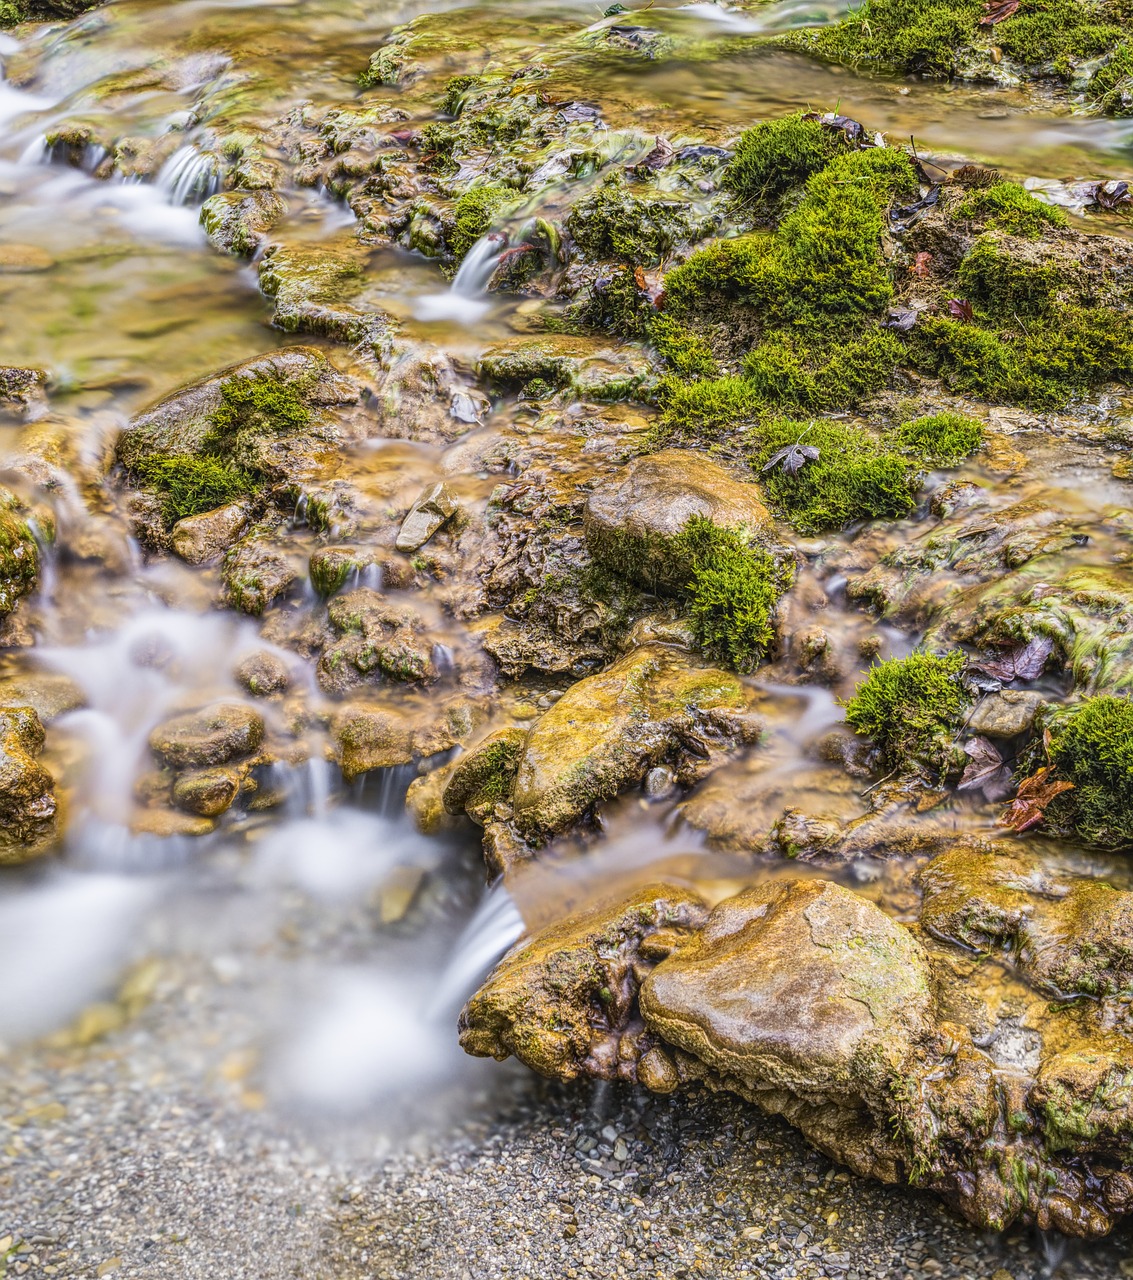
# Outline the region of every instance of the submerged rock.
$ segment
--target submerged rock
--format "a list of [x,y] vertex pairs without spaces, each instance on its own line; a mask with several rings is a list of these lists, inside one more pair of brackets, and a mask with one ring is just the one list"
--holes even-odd
[[578,682],[536,722],[529,733],[515,781],[512,799],[516,829],[527,838],[539,840],[570,828],[595,803],[608,799],[641,782],[652,767],[668,762],[686,784],[698,775],[713,751],[757,740],[760,726],[748,715],[748,697],[738,677],[717,669],[699,667],[690,655],[658,645],[646,645],[626,655],[606,671]]
[[418,498],[403,522],[396,540],[397,550],[404,552],[415,551],[423,545],[449,520],[455,515],[458,509],[456,501],[447,485],[441,481],[430,488]]
[[585,516],[587,546],[597,562],[652,589],[684,590],[692,575],[691,561],[671,544],[693,516],[702,517],[723,528],[745,528],[751,536],[770,535],[774,524],[756,485],[737,480],[724,468],[695,451],[673,449],[635,459],[625,470],[599,483],[586,501]]
[[202,710],[176,716],[155,727],[150,736],[150,748],[168,766],[177,770],[215,766],[250,755],[260,747],[264,736],[264,720],[258,712],[243,703],[219,703]]

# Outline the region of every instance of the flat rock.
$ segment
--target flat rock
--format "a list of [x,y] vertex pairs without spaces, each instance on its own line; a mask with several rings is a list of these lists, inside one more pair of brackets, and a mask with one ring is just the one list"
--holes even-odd
[[1012,738],[1030,730],[1039,711],[1045,703],[1044,697],[1036,691],[1005,689],[988,695],[977,705],[970,718],[968,726],[972,732],[994,738]]
[[638,458],[596,487],[587,500],[584,519],[588,547],[595,559],[617,573],[628,576],[651,589],[681,590],[688,584],[692,565],[669,544],[694,515],[702,517],[721,527],[744,528],[752,535],[769,534],[774,524],[756,485],[739,480],[701,453],[674,449]]
[[416,500],[402,524],[396,540],[396,546],[399,551],[408,552],[416,550],[427,542],[457,511],[457,503],[448,486],[442,481],[427,490]]

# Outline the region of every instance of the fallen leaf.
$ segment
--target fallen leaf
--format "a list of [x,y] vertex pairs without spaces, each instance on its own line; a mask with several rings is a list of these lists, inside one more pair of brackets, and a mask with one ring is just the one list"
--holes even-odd
[[1001,817],[1001,824],[1021,834],[1037,825],[1043,818],[1047,807],[1057,796],[1073,789],[1074,784],[1067,781],[1051,779],[1052,767],[1044,766],[1020,784],[1014,800]]
[[1012,772],[1004,763],[999,751],[986,737],[976,736],[964,744],[964,751],[970,758],[958,785],[958,790],[982,790],[989,801],[1005,800],[1012,790]]
[[778,450],[761,469],[765,472],[781,464],[782,471],[789,476],[797,474],[808,461],[817,461],[821,453],[817,447],[797,443]]
[[644,158],[640,163],[642,167],[652,170],[658,170],[670,163],[674,155],[674,149],[671,143],[665,137],[657,137],[655,146]]
[[974,315],[972,304],[968,301],[960,299],[948,299],[948,306],[950,314],[955,318],[969,323],[973,321]]
[[639,266],[634,269],[634,279],[636,287],[641,291],[645,291],[647,287],[647,282],[644,270]]
[[912,270],[915,275],[921,279],[925,279],[929,277],[931,273],[931,264],[933,256],[931,253],[923,251],[916,254]]
[[984,166],[969,164],[964,164],[952,174],[952,181],[961,185],[974,188],[984,188],[992,186],[1001,181],[1001,175],[997,170]]
[[992,26],[1009,18],[1017,12],[1021,0],[985,0],[984,7],[984,14],[980,20],[980,26]]
[[1016,649],[1004,651],[996,655],[981,655],[974,664],[978,669],[998,679],[1009,682],[1015,680],[1034,680],[1041,674],[1053,649],[1053,641],[1047,636],[1037,636],[1026,644]]
[[938,182],[933,182],[924,196],[911,205],[895,208],[892,213],[891,221],[907,225],[919,214],[936,206],[939,201],[942,185]]
[[803,115],[804,120],[816,121],[826,128],[841,131],[851,143],[861,145],[867,136],[866,130],[861,123],[846,116],[831,112],[823,113],[809,112]]
[[915,325],[919,316],[915,310],[908,308],[893,308],[888,313],[887,318],[883,323],[883,327],[900,332],[909,332]]
[[1129,184],[1124,181],[1111,180],[1107,182],[1098,182],[1093,186],[1092,195],[1094,203],[1107,210],[1114,210],[1121,204],[1133,201],[1133,194],[1130,193]]

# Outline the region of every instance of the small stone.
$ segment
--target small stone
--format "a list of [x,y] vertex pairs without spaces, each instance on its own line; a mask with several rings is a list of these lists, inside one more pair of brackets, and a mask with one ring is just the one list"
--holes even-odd
[[122,1258],[115,1256],[105,1261],[98,1266],[96,1270],[96,1274],[98,1280],[117,1271],[122,1265]]
[[379,919],[384,926],[397,923],[405,918],[416,899],[424,882],[426,873],[421,867],[403,865],[394,868],[379,889]]
[[663,799],[671,794],[675,786],[675,779],[671,770],[664,766],[657,766],[649,771],[645,778],[644,788],[646,795],[651,799]]
[[220,703],[202,710],[174,717],[155,728],[150,736],[150,749],[169,766],[176,769],[214,766],[250,754],[260,746],[264,733],[264,721],[258,712],[241,703]]
[[180,558],[190,564],[197,565],[219,558],[247,529],[251,516],[250,503],[240,501],[194,516],[184,518],[174,525],[171,535],[172,548]]
[[439,482],[419,497],[404,520],[396,540],[396,549],[407,552],[416,550],[427,542],[457,511],[456,501],[445,482]]
[[281,657],[269,651],[257,651],[241,661],[234,673],[237,681],[247,689],[253,696],[264,697],[284,691],[290,687],[291,675],[287,664]]
[[1034,691],[1005,689],[987,696],[976,707],[969,722],[969,728],[974,733],[996,738],[1011,738],[1030,730],[1045,700],[1040,693]]
[[220,816],[230,808],[240,790],[241,774],[234,769],[212,768],[185,773],[178,777],[173,788],[173,799],[178,808],[199,816],[212,818]]

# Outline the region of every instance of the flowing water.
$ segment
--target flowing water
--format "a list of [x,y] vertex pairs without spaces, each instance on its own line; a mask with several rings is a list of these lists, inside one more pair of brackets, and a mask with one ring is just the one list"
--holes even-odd
[[[790,791],[852,816],[864,805],[810,749],[842,716],[833,691],[804,690],[761,677],[758,695],[769,733],[764,748],[723,768],[693,795],[627,796],[606,808],[601,833],[562,841],[510,882],[486,890],[472,826],[423,837],[403,811],[412,769],[347,785],[326,758],[326,737],[315,716],[299,750],[260,782],[277,803],[232,812],[206,837],[147,830],[136,819],[151,730],[174,711],[246,695],[232,673],[243,657],[266,649],[286,664],[309,706],[322,705],[311,669],[283,644],[266,643],[257,622],[214,607],[216,573],[146,556],[131,537],[122,502],[91,484],[118,430],[140,408],[184,383],[291,341],[273,327],[252,267],[215,252],[197,222],[200,202],[219,188],[224,160],[212,150],[218,123],[252,130],[298,109],[323,108],[356,96],[355,77],[392,28],[440,4],[318,0],[121,0],[72,20],[0,37],[0,364],[50,370],[50,405],[0,420],[1,449],[12,460],[34,451],[46,430],[62,436],[67,483],[52,491],[57,537],[37,596],[23,607],[35,644],[2,653],[0,677],[39,682],[45,706],[65,681],[82,699],[52,718],[45,761],[60,780],[66,834],[61,854],[0,878],[0,1042],[8,1049],[83,1026],[84,1010],[114,1008],[121,982],[142,973],[153,996],[185,983],[205,992],[213,1043],[181,1048],[205,1075],[242,1053],[252,1065],[238,1077],[268,1110],[309,1116],[372,1147],[411,1101],[452,1095],[459,1109],[500,1075],[461,1057],[452,1027],[456,1008],[496,958],[528,928],[609,891],[663,874],[696,880],[718,896],[753,876],[750,857],[712,851],[702,831],[715,794],[741,790],[754,825]],[[1043,107],[1015,91],[858,77],[796,57],[741,49],[710,59],[605,64],[579,91],[603,105],[608,147],[629,129],[719,141],[754,120],[802,105],[839,110],[894,138],[914,137],[924,156],[985,160],[1021,178],[1118,177],[1133,169],[1133,125]],[[484,292],[509,242],[499,230],[477,242],[451,283],[431,261],[403,250],[368,250],[367,279],[375,300],[464,369],[494,339],[521,330],[531,303]],[[531,420],[512,397],[485,404],[467,391],[459,411],[472,440],[450,446],[372,439],[337,463],[375,500],[402,505],[442,475],[469,504],[485,504],[495,484],[479,467],[491,441],[529,439]],[[593,3],[513,2],[450,6],[452,28],[486,53],[538,47],[542,33],[595,23]],[[659,29],[704,39],[815,24],[845,12],[836,0],[788,0],[747,14],[710,3],[654,6]],[[326,191],[292,190],[281,237],[319,246],[353,241],[352,215]],[[1103,502],[1119,498],[1107,471],[1083,459],[1042,482],[1093,531],[1104,563]],[[178,143],[138,172],[105,177],[103,144],[47,140],[79,118],[99,137],[162,138],[173,125]],[[815,574],[831,602],[831,631],[848,654],[871,624],[845,598],[837,565]],[[884,899],[893,864],[866,859],[845,874],[857,888]],[[957,829],[990,830],[995,810],[962,800],[939,819]],[[509,710],[529,718],[566,688],[553,680],[510,697]],[[464,654],[469,632],[437,612],[446,654]],[[552,179],[511,230],[553,207],[563,188]],[[907,653],[918,635],[885,628],[881,655]],[[972,463],[968,472],[1018,500],[1020,488]],[[909,537],[913,523],[876,534],[878,549]],[[24,269],[6,269],[5,246],[22,246]],[[579,71],[568,58],[554,69],[568,89]],[[287,705],[265,704],[269,723],[287,719]],[[295,546],[307,545],[300,509]],[[340,367],[350,354],[327,346]]]

